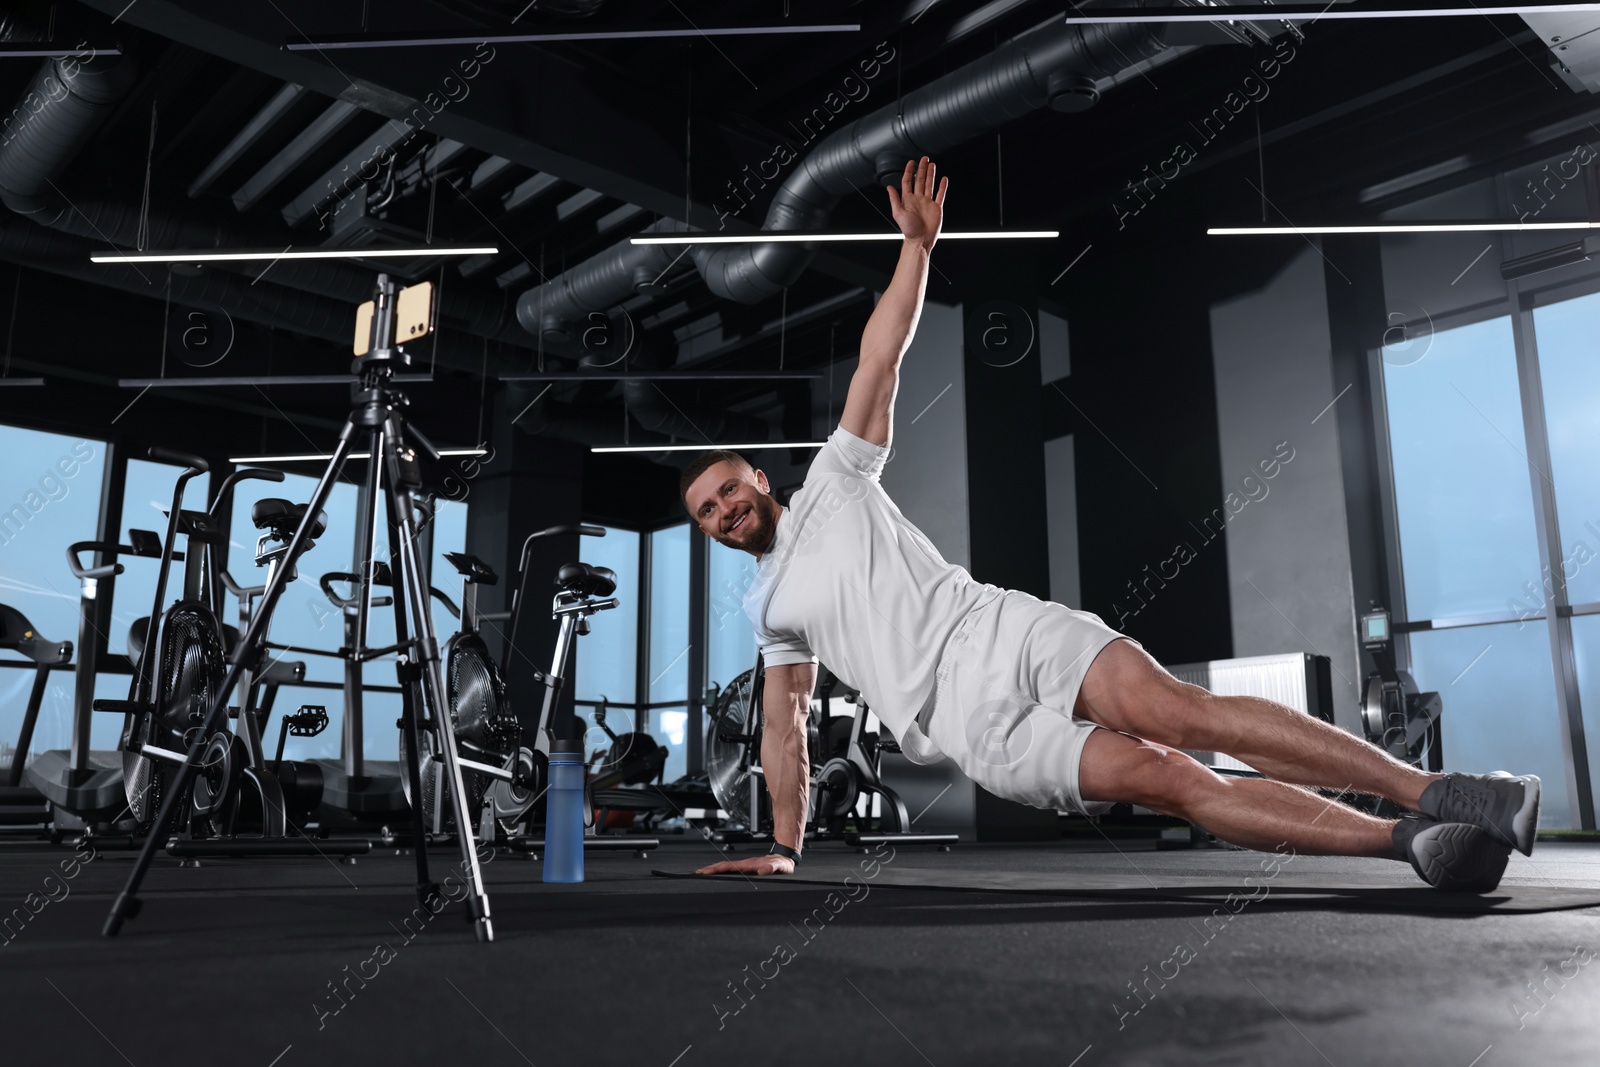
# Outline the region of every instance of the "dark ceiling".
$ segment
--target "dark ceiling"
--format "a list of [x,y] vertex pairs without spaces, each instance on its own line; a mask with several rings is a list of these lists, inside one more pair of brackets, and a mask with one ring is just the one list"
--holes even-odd
[[[515,298],[662,219],[733,230],[759,227],[780,177],[742,208],[730,190],[834,94],[840,127],[990,53],[1010,38],[1061,18],[1059,5],[1038,0],[822,0],[810,4],[485,0],[89,0],[83,3],[2,5],[12,40],[117,42],[132,77],[51,184],[83,217],[115,218],[122,230],[70,233],[0,211],[0,256],[21,269],[0,283],[0,305],[11,304],[6,373],[46,376],[45,386],[0,391],[9,418],[106,425],[154,440],[182,421],[247,448],[298,448],[338,422],[348,402],[340,386],[158,388],[134,407],[129,378],[344,372],[350,308],[374,273],[361,263],[309,271],[90,266],[90,250],[182,239],[178,246],[272,247],[405,242],[494,243],[498,255],[405,264],[400,273],[442,286],[445,333],[413,354],[436,381],[416,394],[419,419],[451,445],[476,441],[484,403],[531,403],[543,387],[501,382],[501,374],[575,367],[517,323]],[[1153,243],[1196,240],[1206,224],[1287,219],[1299,224],[1370,219],[1386,207],[1557,151],[1592,103],[1552,75],[1543,42],[1517,17],[1477,17],[1268,25],[1276,41],[1194,47],[1113,87],[1082,114],[1038,109],[938,155],[951,184],[947,227],[1059,228],[1060,240],[1006,247],[1007,268],[1043,292],[1093,294],[1095,270],[1060,271],[1088,245],[1090,259],[1145,254]],[[784,293],[748,305],[714,296],[686,256],[625,305],[654,367],[756,371],[816,369],[852,345],[894,260],[881,246],[829,246]],[[286,50],[291,38],[390,33],[483,34],[558,26],[780,24],[859,21],[860,33],[410,48]],[[736,381],[669,386],[686,415],[729,410],[768,426],[775,439],[806,405],[806,384]],[[995,262],[995,245],[941,246],[929,298],[951,301]],[[1197,126],[1274,53],[1283,58],[1263,97],[1207,144]],[[627,416],[618,386],[561,384],[544,402],[580,406],[618,440]],[[839,228],[885,228],[884,191],[868,187],[841,201],[830,222]],[[0,63],[0,99],[21,101],[46,59]],[[1148,184],[1138,212],[1131,185],[1166,165],[1182,140],[1202,148],[1172,183]],[[1193,282],[1221,299],[1254,280],[1219,271]],[[666,440],[671,426],[631,424],[634,441]],[[409,138],[400,119],[421,114]]]

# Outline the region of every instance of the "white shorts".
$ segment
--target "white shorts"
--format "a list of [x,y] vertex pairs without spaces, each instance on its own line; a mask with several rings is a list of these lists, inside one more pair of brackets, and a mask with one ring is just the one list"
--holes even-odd
[[934,702],[918,721],[932,743],[974,781],[993,794],[1031,806],[1097,815],[1111,806],[1106,802],[1085,804],[1079,790],[1079,763],[1084,746],[1096,725],[1072,715],[1079,690],[1093,658],[1109,643],[1124,636],[1106,625],[1097,615],[1041,600],[1018,590],[1009,590],[969,612],[948,641],[937,668]]

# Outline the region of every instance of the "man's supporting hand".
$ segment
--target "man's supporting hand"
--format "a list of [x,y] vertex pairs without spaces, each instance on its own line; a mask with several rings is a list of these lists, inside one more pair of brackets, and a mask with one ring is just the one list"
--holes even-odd
[[948,185],[947,177],[940,182],[935,196],[935,166],[926,155],[919,161],[908,161],[901,180],[901,189],[897,191],[892,185],[887,187],[893,218],[905,238],[918,242],[926,252],[931,252],[942,228],[942,207]]
[[694,873],[705,874],[740,873],[757,876],[794,873],[795,867],[794,861],[786,857],[773,854],[748,857],[738,861],[723,861],[699,869]]

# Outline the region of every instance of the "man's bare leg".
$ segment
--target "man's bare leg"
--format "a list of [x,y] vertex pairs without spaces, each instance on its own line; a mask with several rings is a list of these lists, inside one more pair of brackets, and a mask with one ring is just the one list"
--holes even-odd
[[1225,752],[1279,782],[1352,790],[1384,797],[1414,812],[1425,787],[1439,777],[1396,760],[1386,752],[1330,724],[1280,704],[1254,697],[1220,697],[1175,678],[1132,642],[1117,639],[1103,649],[1091,665],[1079,693],[1075,715],[1109,728],[1178,749]]
[[1271,780],[1221,777],[1181,751],[1107,730],[1095,730],[1087,740],[1080,762],[1079,787],[1083,799],[1128,802],[1193,822],[1226,841],[1252,849],[1271,851],[1287,846],[1299,853],[1397,858],[1392,841],[1394,821],[1374,818],[1303,788]]

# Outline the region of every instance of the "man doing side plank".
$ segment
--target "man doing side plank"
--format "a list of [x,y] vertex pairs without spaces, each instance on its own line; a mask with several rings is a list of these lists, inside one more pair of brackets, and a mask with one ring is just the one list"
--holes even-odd
[[[805,729],[819,656],[840,679],[859,690],[914,763],[948,758],[988,791],[1029,805],[1097,814],[1120,800],[1186,819],[1227,841],[1254,849],[1402,859],[1439,890],[1486,892],[1497,886],[1513,847],[1531,855],[1541,786],[1535,776],[1428,774],[1329,724],[1262,698],[1217,696],[1173,678],[1134,641],[1109,628],[1096,615],[974,580],[964,568],[946,562],[878,484],[888,454],[901,363],[920,315],[931,252],[940,233],[948,177],[935,189],[935,166],[925,157],[907,164],[898,189],[887,189],[893,216],[904,238],[893,279],[870,317],[839,425],[819,452],[788,508],[775,502],[766,476],[733,451],[710,451],[683,473],[684,506],[704,534],[758,558],[758,573],[743,602],[763,654],[765,723],[761,756],[774,814],[774,853],[705,867],[700,873],[791,874],[803,844],[809,776]],[[1317,795],[1319,786],[1383,796],[1416,815],[1397,820],[1378,819]],[[1260,771],[1265,778],[1223,778],[1179,749],[1226,752]]]

